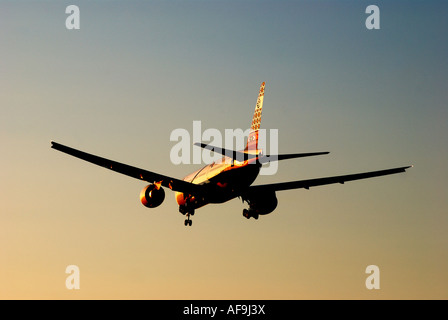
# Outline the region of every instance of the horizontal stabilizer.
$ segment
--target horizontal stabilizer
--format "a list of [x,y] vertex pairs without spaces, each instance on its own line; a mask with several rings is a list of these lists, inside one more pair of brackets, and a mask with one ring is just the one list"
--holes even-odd
[[277,161],[290,159],[295,158],[307,157],[328,154],[330,153],[328,152],[301,153],[293,154],[266,155],[252,154],[244,152],[227,149],[214,146],[202,143],[195,143],[194,145],[198,146],[205,149],[228,157],[238,161],[243,161],[259,157],[259,162],[263,164],[264,163],[268,163],[272,161]]
[[202,143],[195,143],[194,145],[198,146],[205,149],[228,157],[241,162],[250,159],[256,158],[258,154],[249,154],[244,152],[227,149],[214,146]]
[[320,155],[329,154],[329,152],[316,152],[314,153],[306,153],[288,154],[270,155],[266,155],[262,157],[259,158],[260,163],[267,163],[273,161],[277,161],[290,159],[295,158],[307,157]]

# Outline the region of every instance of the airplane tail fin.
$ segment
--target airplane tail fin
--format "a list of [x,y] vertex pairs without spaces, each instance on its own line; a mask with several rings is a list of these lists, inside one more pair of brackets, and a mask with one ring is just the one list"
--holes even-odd
[[265,87],[265,82],[263,82],[260,87],[259,93],[254,113],[248,138],[247,144],[245,150],[246,151],[254,151],[256,152],[258,148],[258,132],[260,127],[262,111],[264,95]]
[[255,109],[249,134],[246,146],[243,151],[236,151],[222,148],[202,143],[195,143],[195,145],[213,152],[218,153],[238,161],[243,161],[257,158],[257,162],[262,164],[271,162],[296,158],[307,157],[328,154],[329,152],[296,153],[294,154],[276,154],[270,155],[268,154],[262,155],[260,149],[258,149],[259,131],[260,127],[265,85],[265,81],[261,85]]

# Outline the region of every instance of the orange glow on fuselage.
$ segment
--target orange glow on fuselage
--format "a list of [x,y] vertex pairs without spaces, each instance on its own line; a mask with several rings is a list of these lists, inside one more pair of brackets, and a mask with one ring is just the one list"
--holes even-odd
[[[211,188],[215,187],[220,192],[214,193],[221,195],[211,199],[196,199],[181,192],[175,192],[175,197],[178,204],[182,206],[188,202],[190,206],[197,208],[201,207],[209,203],[219,203],[227,201],[237,196],[234,191],[239,188],[243,188],[248,186],[255,180],[258,175],[260,168],[256,158],[251,159],[240,162],[229,157],[223,157],[218,161],[208,165],[186,176],[183,180],[189,182],[196,184],[206,184]],[[262,150],[255,150],[254,154],[259,154]]]

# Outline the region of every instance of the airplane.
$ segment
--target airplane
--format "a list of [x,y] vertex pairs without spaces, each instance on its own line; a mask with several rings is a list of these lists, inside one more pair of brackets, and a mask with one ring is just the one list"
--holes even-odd
[[176,178],[149,171],[87,153],[52,141],[51,148],[111,170],[150,183],[140,191],[140,201],[146,208],[155,208],[162,204],[165,198],[164,187],[174,191],[180,214],[186,215],[185,226],[192,226],[191,218],[197,209],[209,204],[223,203],[238,197],[248,204],[248,208],[243,210],[243,216],[248,219],[253,218],[257,220],[259,216],[269,214],[276,209],[278,203],[276,192],[284,190],[304,188],[308,189],[312,187],[339,183],[394,174],[404,172],[412,166],[406,166],[382,170],[337,176],[259,185],[252,185],[260,171],[262,164],[275,161],[328,154],[330,152],[321,152],[269,155],[263,154],[263,150],[259,149],[259,133],[265,89],[265,82],[262,82],[260,89],[245,149],[237,151],[195,142],[195,145],[222,155],[222,159],[205,166],[181,179]]

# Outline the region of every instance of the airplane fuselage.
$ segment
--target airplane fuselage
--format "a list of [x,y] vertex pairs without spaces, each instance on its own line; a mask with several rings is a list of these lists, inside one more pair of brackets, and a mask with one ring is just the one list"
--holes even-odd
[[175,198],[180,207],[187,207],[190,209],[196,209],[201,207],[210,203],[222,203],[230,200],[240,195],[242,191],[251,185],[255,180],[259,173],[261,165],[254,159],[247,160],[242,162],[237,161],[227,157],[223,157],[220,161],[214,162],[184,177],[183,180],[190,183],[207,186],[208,192],[201,197],[189,196],[181,192],[175,192]]

